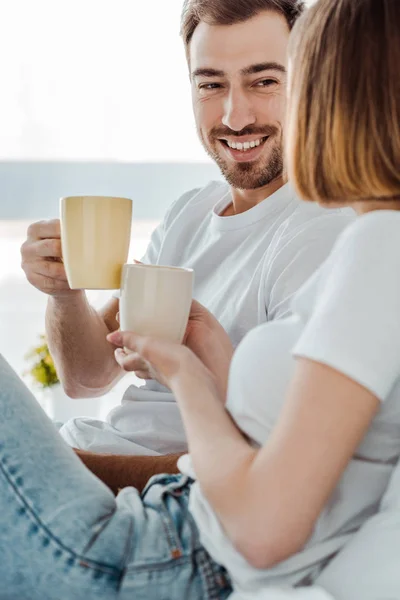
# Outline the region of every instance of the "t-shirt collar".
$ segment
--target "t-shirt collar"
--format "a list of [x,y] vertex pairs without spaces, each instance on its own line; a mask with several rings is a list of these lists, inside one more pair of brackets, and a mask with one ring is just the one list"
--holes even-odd
[[286,183],[269,197],[250,209],[240,214],[225,217],[221,216],[224,211],[232,202],[231,189],[227,184],[222,196],[213,208],[212,219],[213,226],[221,230],[233,230],[249,226],[267,217],[270,217],[284,211],[290,203],[297,200],[294,190],[290,184]]

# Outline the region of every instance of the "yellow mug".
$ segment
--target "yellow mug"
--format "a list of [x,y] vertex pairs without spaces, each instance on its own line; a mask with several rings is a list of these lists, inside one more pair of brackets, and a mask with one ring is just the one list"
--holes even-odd
[[127,262],[130,242],[132,217],[132,200],[125,198],[98,196],[68,196],[60,199],[61,236],[62,254],[69,285],[71,289],[120,289],[122,266]]

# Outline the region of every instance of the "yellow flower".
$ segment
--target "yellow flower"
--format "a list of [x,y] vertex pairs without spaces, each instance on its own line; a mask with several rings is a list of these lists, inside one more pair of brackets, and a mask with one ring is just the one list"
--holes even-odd
[[26,360],[32,363],[30,369],[24,373],[30,375],[36,384],[38,384],[42,387],[50,387],[59,383],[58,377],[53,360],[50,354],[45,335],[40,335],[41,345],[31,349],[25,356]]

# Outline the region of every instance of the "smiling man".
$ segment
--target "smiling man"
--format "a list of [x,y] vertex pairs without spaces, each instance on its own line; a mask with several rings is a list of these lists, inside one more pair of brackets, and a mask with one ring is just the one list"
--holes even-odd
[[[212,182],[204,188],[190,191],[174,203],[153,235],[143,262],[188,267],[195,269],[194,296],[217,317],[236,347],[249,330],[266,321],[281,318],[289,313],[291,297],[329,254],[335,239],[352,217],[341,211],[321,209],[314,203],[301,202],[285,178],[283,152],[286,101],[287,47],[291,28],[304,8],[301,0],[186,0],[182,19],[182,35],[187,54],[196,126],[204,148],[221,169],[226,182]],[[106,334],[117,329],[118,298],[112,298],[99,314],[89,306],[84,293],[69,290],[61,262],[48,261],[49,247],[53,248],[52,257],[60,258],[58,221],[31,226],[23,251],[23,266],[31,283],[50,295],[47,314],[47,334],[60,377],[68,394],[73,397],[101,396],[124,374],[106,340]],[[81,457],[94,472],[114,489],[130,484],[141,485],[152,473],[175,471],[176,454],[186,450],[186,440],[177,406],[169,391],[149,379],[142,388],[132,386],[126,391],[121,405],[113,410],[104,423],[88,418],[73,419],[60,432],[68,443],[90,453],[81,453]],[[145,377],[141,363],[133,361],[130,368]],[[53,239],[44,249],[43,238]],[[125,455],[147,455],[151,458]]]

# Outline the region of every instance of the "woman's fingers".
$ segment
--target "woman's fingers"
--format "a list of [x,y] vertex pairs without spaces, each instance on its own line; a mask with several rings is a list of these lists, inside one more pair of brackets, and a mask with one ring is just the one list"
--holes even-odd
[[[107,336],[108,341],[121,348],[126,348],[131,352],[127,353],[123,351],[123,355],[117,350],[116,355],[119,364],[126,370],[133,370],[132,365],[137,365],[137,355],[145,362],[146,366],[145,371],[150,367],[150,371],[153,369],[161,375],[167,378],[174,375],[184,364],[188,352],[187,348],[181,345],[164,340],[138,335],[131,332],[125,332],[117,331]],[[129,358],[132,352],[136,355],[134,358]],[[142,371],[142,368],[138,368],[137,371]]]
[[126,371],[133,372],[140,371],[144,372],[148,370],[148,367],[145,361],[140,357],[138,353],[132,352],[127,353],[122,348],[117,348],[115,351],[115,356],[116,360],[121,367]]
[[154,379],[154,376],[149,372],[151,371],[135,371],[135,376],[140,379],[147,380]]
[[107,340],[115,346],[128,348],[130,350],[135,351],[137,343],[139,342],[141,337],[131,332],[122,332],[118,330],[108,335],[107,336]]
[[125,332],[117,331],[107,336],[108,341],[117,346],[125,348],[140,356],[143,360],[154,364],[158,362],[164,355],[168,355],[169,349],[177,344],[172,344],[166,341],[139,335],[132,332]]

